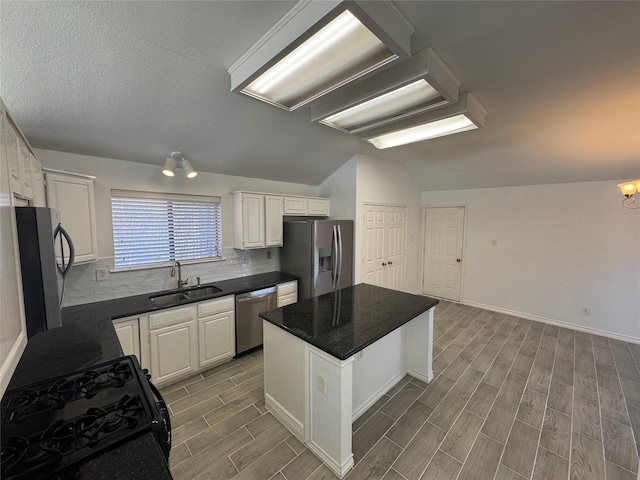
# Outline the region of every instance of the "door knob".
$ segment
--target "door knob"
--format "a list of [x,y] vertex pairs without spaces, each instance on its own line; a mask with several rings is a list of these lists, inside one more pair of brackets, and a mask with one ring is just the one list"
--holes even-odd
[[389,260],[388,265],[392,265],[392,262],[390,261]]
[[383,262],[382,265],[382,266],[386,266],[387,264]]
[[461,262],[461,259],[459,258],[458,257],[456,261],[459,263]]

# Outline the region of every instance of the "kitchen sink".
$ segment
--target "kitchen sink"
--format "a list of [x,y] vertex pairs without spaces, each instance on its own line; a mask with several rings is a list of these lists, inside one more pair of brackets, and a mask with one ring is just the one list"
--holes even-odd
[[189,299],[197,299],[207,297],[220,292],[222,290],[214,286],[208,286],[206,287],[196,287],[189,289],[186,293]]
[[161,306],[165,306],[178,304],[184,301],[205,298],[220,292],[222,290],[214,286],[209,286],[205,287],[196,287],[148,297],[154,305]]

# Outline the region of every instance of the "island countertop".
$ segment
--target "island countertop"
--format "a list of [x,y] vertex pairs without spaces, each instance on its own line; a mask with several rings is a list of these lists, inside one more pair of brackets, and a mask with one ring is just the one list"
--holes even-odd
[[439,303],[437,299],[402,292],[366,284],[358,284],[277,309],[261,313],[260,317],[318,348],[341,360],[345,360]]

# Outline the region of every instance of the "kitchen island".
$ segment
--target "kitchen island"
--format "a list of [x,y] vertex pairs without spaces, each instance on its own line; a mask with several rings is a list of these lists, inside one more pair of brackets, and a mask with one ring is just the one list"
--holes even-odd
[[352,440],[352,423],[407,374],[426,382],[432,381],[433,310],[438,300],[365,284],[359,284],[262,314],[264,337],[265,403],[270,412],[313,452],[337,475],[342,477],[353,467]]

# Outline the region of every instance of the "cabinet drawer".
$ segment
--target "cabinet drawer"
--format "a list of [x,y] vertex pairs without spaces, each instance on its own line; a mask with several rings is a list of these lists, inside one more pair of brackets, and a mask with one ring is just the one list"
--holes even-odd
[[149,321],[150,329],[154,329],[168,325],[192,321],[195,320],[195,307],[184,307],[175,309],[167,310],[149,315]]
[[277,295],[280,296],[296,293],[297,295],[297,281],[286,282],[288,283],[278,284],[277,287]]
[[293,304],[297,302],[297,293],[294,292],[286,295],[278,296],[277,299],[277,306],[278,308]]
[[198,304],[198,316],[200,318],[222,312],[225,312],[230,310],[234,310],[235,304],[235,297],[232,295],[210,301],[203,302]]

